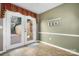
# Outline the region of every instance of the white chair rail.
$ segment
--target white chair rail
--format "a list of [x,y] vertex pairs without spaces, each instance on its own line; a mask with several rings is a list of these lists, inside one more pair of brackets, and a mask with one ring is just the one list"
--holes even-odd
[[56,33],[44,32],[37,32],[40,34],[52,35],[56,35],[65,36],[77,37],[79,37],[79,35],[73,34],[68,34],[60,33]]

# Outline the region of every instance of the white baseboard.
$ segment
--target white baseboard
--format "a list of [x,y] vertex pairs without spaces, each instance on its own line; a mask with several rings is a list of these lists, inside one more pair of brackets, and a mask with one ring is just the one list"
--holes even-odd
[[6,51],[1,51],[0,54],[4,53]]
[[59,49],[69,52],[73,54],[79,55],[79,53],[74,51],[72,51],[68,49],[57,46],[53,44],[48,43],[46,42],[40,41],[40,42],[48,45]]

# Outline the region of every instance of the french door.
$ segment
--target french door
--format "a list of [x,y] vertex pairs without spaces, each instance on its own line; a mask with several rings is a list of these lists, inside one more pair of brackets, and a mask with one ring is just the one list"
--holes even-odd
[[18,47],[23,45],[24,41],[23,38],[24,40],[23,35],[24,37],[23,28],[23,19],[24,19],[23,15],[20,14],[20,13],[8,11],[6,13],[6,20],[7,30],[6,34],[7,38],[7,49],[10,49]]
[[7,24],[6,28],[7,28],[6,34],[7,38],[6,36],[7,40],[6,43],[7,41],[7,50],[10,49],[14,48],[25,45],[26,44],[28,44],[36,41],[36,23],[35,18],[33,18],[29,16],[25,16],[19,13],[15,12],[7,11],[6,14],[6,26]]
[[24,24],[25,22],[24,26],[24,30],[25,36],[24,35],[25,39],[25,44],[28,44],[36,41],[36,19],[32,17],[28,16],[25,17],[25,21]]

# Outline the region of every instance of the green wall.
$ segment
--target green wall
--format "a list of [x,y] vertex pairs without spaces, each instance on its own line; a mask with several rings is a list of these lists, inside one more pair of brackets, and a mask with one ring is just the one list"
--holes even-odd
[[3,29],[0,29],[0,51],[3,51]]
[[[63,4],[48,11],[41,14],[40,15],[39,19],[40,17],[40,32],[44,32],[57,33],[72,34],[79,35],[79,4],[75,3],[66,3],[64,4]],[[64,48],[72,50],[79,52],[79,37],[64,36],[55,35],[41,34],[40,33],[40,38],[42,41],[50,43]],[[48,26],[48,19],[52,19],[59,18],[60,17],[62,22],[61,23],[60,25],[56,26],[51,26],[53,27]]]
[[[3,51],[3,30],[4,29],[0,28],[0,51]],[[0,26],[4,27],[3,26],[3,21],[0,17]]]

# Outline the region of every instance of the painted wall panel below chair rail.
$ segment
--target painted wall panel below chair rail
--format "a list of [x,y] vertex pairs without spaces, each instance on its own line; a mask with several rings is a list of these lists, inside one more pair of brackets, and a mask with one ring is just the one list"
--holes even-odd
[[42,41],[56,45],[64,48],[78,52],[79,52],[79,45],[78,47],[79,41],[79,37],[73,37],[75,36],[71,37],[73,36],[68,36],[58,35],[46,34],[44,34],[40,33]]

